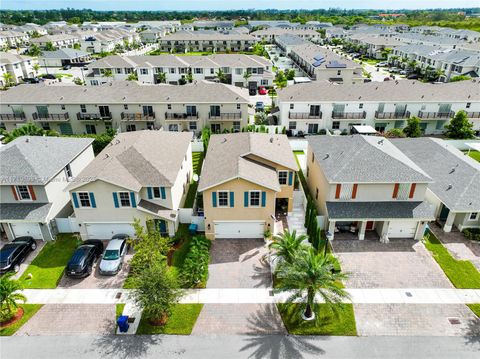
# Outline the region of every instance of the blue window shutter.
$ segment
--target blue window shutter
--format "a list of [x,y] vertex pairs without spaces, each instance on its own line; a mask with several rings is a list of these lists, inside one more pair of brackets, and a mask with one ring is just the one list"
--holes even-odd
[[265,207],[266,205],[266,192],[264,191],[262,191],[261,196],[261,203],[262,207]]
[[212,192],[212,205],[213,207],[217,207],[217,194],[216,192]]
[[162,199],[166,199],[166,196],[165,187],[160,187],[161,197]]
[[153,194],[152,187],[147,187],[147,193],[148,199],[153,199]]
[[91,205],[92,208],[96,208],[96,206],[95,197],[93,192],[89,192],[89,196]]
[[130,193],[131,206],[134,208],[136,208],[137,204],[136,206],[136,201],[135,194],[132,190]]
[[230,207],[234,207],[234,192],[232,192],[234,191],[230,192]]
[[113,192],[113,199],[115,208],[119,208],[118,195],[116,192]]
[[289,178],[288,183],[290,187],[293,183],[293,172],[289,172]]
[[247,190],[245,193],[244,191],[244,207],[248,207],[249,199],[249,194]]
[[77,197],[77,193],[73,192],[72,195],[72,197],[74,205],[75,208],[79,208],[78,200]]

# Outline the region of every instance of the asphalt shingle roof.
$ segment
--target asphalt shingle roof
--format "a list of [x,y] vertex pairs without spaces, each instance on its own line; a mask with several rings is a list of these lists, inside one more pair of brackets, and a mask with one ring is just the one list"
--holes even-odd
[[431,138],[417,138],[413,139],[394,139],[393,143],[412,159],[431,176],[434,182],[427,187],[452,211],[459,212],[476,212],[480,211],[480,164],[443,140]]
[[52,206],[52,203],[2,203],[0,206],[0,218],[4,221],[20,220],[34,222],[40,222],[44,223]]
[[435,209],[433,205],[427,202],[414,202],[410,201],[398,202],[393,201],[385,202],[355,202],[351,201],[345,202],[338,201],[334,202],[326,202],[328,217],[333,220],[345,220],[368,219],[382,220],[397,219],[413,219],[434,220],[434,215]]
[[380,137],[370,136],[353,135],[351,136],[309,136],[307,140],[315,156],[315,160],[319,165],[328,181],[332,183],[425,183],[431,182],[431,178],[419,167],[388,140]]
[[4,185],[45,185],[65,167],[69,163],[93,143],[93,139],[87,138],[50,137],[34,136],[22,136],[7,144],[0,147],[0,183]]

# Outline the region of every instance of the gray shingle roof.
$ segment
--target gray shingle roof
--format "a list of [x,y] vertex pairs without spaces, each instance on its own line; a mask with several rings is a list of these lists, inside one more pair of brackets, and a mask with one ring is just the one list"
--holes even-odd
[[480,211],[480,164],[443,140],[430,138],[416,138],[414,139],[394,139],[393,143],[412,159],[431,176],[434,182],[429,185],[429,189],[452,211],[459,212],[475,212]]
[[192,133],[184,132],[179,133],[173,132],[143,130],[145,131],[126,132],[118,134],[106,148],[79,174],[68,188],[69,190],[97,180],[101,180],[110,183],[138,192],[142,187],[172,186],[175,182],[192,139]]
[[0,218],[4,221],[9,221],[22,220],[32,222],[39,222],[44,223],[52,206],[52,203],[2,203],[0,206]]
[[246,180],[277,191],[281,191],[280,190],[277,174],[275,169],[258,162],[253,158],[256,156],[263,159],[296,171],[298,166],[295,160],[288,140],[285,135],[272,135],[257,133],[239,133],[235,134],[230,134],[212,135],[210,140],[206,158],[202,169],[202,173],[199,184],[199,191],[203,191],[214,186],[236,178],[241,178]]
[[182,86],[170,85],[141,85],[135,82],[127,81],[115,81],[108,85],[84,87],[73,85],[46,86],[42,84],[34,85],[22,85],[16,86],[2,93],[2,103],[13,104],[32,104],[36,105],[43,104],[97,104],[101,101],[106,104],[120,104],[137,103],[141,104],[156,103],[231,103],[249,103],[248,90],[230,85],[201,81]]
[[88,138],[46,137],[36,136],[22,136],[5,145],[0,147],[0,183],[4,185],[45,185],[65,167],[69,163],[92,144],[93,139]]
[[414,202],[410,201],[398,202],[391,201],[387,202],[352,202],[354,201],[342,202],[337,201],[335,202],[326,202],[328,217],[333,220],[346,220],[373,219],[378,220],[401,219],[411,219],[434,220],[434,215],[435,209],[433,205],[427,202]]
[[319,165],[328,181],[332,183],[426,183],[431,182],[431,178],[419,167],[388,140],[381,137],[354,135],[352,136],[309,136],[307,140],[315,156],[315,160]]
[[416,81],[403,80],[397,82],[393,81],[379,82],[374,82],[359,84],[335,84],[325,81],[314,81],[309,83],[293,85],[278,91],[278,97],[281,102],[308,101],[327,102],[340,102],[353,101],[357,102],[380,101],[392,102],[396,101],[409,102],[437,102],[445,101],[449,103],[454,101],[469,102],[480,101],[480,88],[479,81],[475,80],[456,82],[437,84],[423,83]]
[[53,51],[44,51],[42,52],[40,57],[42,58],[65,59],[75,59],[79,57],[83,57],[90,56],[91,54],[87,52],[79,50],[68,48],[64,48]]

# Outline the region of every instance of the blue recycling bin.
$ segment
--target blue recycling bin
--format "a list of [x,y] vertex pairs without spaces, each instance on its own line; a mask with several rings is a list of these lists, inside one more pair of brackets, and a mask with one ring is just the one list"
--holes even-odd
[[117,324],[120,330],[120,332],[124,332],[123,333],[127,332],[129,328],[128,317],[129,316],[123,316],[123,315],[119,317],[117,321]]
[[193,235],[197,233],[198,224],[197,226],[197,224],[193,224],[193,223],[189,225],[189,233]]

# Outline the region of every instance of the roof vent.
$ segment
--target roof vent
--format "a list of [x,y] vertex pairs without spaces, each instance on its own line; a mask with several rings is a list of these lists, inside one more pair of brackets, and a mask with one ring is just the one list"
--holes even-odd
[[118,138],[115,143],[115,144],[119,144],[120,142],[120,140]]
[[324,158],[324,160],[329,158],[330,157],[329,153],[327,153]]
[[449,173],[450,174],[454,173],[455,172],[455,168],[452,168]]
[[29,139],[30,138],[26,137],[25,142],[28,143],[29,143]]
[[384,141],[384,139],[382,139],[378,141],[379,146],[380,145],[383,145]]
[[221,143],[223,143],[227,142],[227,139],[225,138],[224,137]]
[[105,159],[109,158],[109,156],[107,152],[105,155]]
[[273,143],[274,140],[272,136],[269,141],[271,142],[269,143]]
[[451,184],[449,184],[447,188],[447,191],[453,188],[453,185]]

